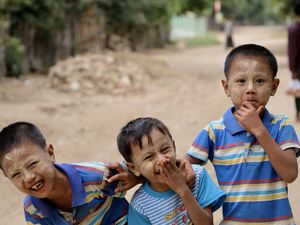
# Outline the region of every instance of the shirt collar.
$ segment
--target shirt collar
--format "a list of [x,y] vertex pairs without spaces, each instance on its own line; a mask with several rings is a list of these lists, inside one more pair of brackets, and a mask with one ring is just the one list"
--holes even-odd
[[[231,133],[233,135],[234,135],[241,132],[245,132],[247,131],[243,128],[241,126],[236,119],[233,114],[235,109],[235,107],[231,107],[224,113],[223,117],[224,125],[225,125],[225,129]],[[274,118],[275,117],[271,114],[269,112],[266,108],[264,108],[262,120],[263,123],[266,128],[269,129],[271,122]]]
[[[82,182],[81,177],[78,173],[76,169],[69,164],[54,164],[56,168],[57,168],[63,171],[68,177],[72,191],[72,208],[76,207],[80,205],[85,204],[85,199],[86,195]],[[58,214],[58,210],[49,202],[45,199],[40,199],[33,196],[30,196],[32,202],[34,206],[42,212],[43,216],[47,217],[52,215],[54,214]]]

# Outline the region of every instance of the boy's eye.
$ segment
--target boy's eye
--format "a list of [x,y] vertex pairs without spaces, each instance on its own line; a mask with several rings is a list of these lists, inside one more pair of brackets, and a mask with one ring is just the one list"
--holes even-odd
[[29,164],[28,168],[29,166],[29,168],[32,167],[38,163],[36,162],[31,162],[33,163]]
[[264,80],[262,79],[257,79],[256,82],[260,84],[260,83],[264,83]]
[[168,152],[169,151],[169,147],[165,147],[160,151],[163,153]]
[[243,84],[247,81],[245,79],[240,79],[236,81],[239,83]]
[[13,179],[18,177],[20,174],[18,171],[17,173],[15,173],[11,176]]
[[153,155],[148,155],[143,159],[146,160],[151,160],[153,157]]

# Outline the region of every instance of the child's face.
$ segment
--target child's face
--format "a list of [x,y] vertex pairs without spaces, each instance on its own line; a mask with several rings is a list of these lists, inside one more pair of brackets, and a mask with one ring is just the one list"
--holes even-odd
[[132,145],[131,147],[132,155],[132,159],[133,163],[128,163],[128,167],[137,175],[142,174],[150,183],[152,188],[157,191],[164,191],[169,188],[164,182],[162,178],[160,173],[161,167],[160,163],[164,160],[169,159],[176,163],[176,155],[174,142],[170,138],[168,135],[165,135],[158,130],[157,129],[153,129],[150,134],[152,141],[153,145],[149,144],[147,136],[144,135],[142,139],[142,149],[137,145]]
[[5,154],[2,160],[2,168],[5,174],[12,183],[23,193],[32,195],[38,198],[45,198],[49,197],[54,186],[55,168],[53,164],[54,160],[54,154],[52,145],[49,145],[47,149],[42,149],[37,145],[34,144],[29,141],[25,141],[27,142],[20,144],[22,145],[11,150]]
[[234,105],[237,109],[241,107],[242,103],[247,101],[251,103],[256,109],[261,105],[265,106],[267,103],[270,97],[274,95],[276,91],[279,84],[279,79],[273,79],[271,70],[267,61],[263,57],[236,56],[232,62],[231,66],[227,80],[222,80],[222,84],[226,94],[230,97]]

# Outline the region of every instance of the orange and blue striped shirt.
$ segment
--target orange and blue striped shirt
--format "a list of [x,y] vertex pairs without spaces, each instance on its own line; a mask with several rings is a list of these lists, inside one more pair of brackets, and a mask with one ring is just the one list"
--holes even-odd
[[[233,114],[234,108],[230,108],[225,113],[222,119],[210,122],[198,135],[187,154],[206,162],[210,160],[215,168],[217,179],[220,186],[227,194],[223,207],[223,220],[220,224],[270,224],[274,225],[281,224],[289,225],[294,223],[292,212],[288,198],[287,188],[287,184],[276,172],[273,168],[265,151],[253,135],[240,126]],[[284,150],[291,148],[297,149],[297,156],[300,147],[296,132],[286,116],[270,114],[265,108],[262,120],[265,126],[273,138],[280,146]]]
[[27,224],[56,225],[79,224],[85,224],[94,225],[99,224],[122,225],[126,224],[127,220],[128,203],[124,197],[124,193],[115,193],[114,189],[121,183],[115,182],[106,185],[103,181],[113,175],[114,171],[106,168],[104,163],[100,162],[86,162],[88,163],[68,164],[55,164],[56,167],[61,170],[67,175],[71,185],[72,191],[72,213],[67,213],[60,211],[46,200],[36,198],[28,194],[24,200],[24,205],[25,217]]

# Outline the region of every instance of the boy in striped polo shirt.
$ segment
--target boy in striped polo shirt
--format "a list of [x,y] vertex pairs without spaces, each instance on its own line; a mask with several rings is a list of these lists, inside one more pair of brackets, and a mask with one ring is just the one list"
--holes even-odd
[[124,193],[115,193],[114,191],[120,183],[114,182],[108,184],[104,181],[114,175],[112,170],[107,169],[103,163],[99,162],[95,162],[72,164],[54,164],[55,158],[53,146],[51,144],[47,145],[44,137],[40,131],[35,125],[25,122],[16,122],[2,129],[0,133],[0,166],[4,173],[8,178],[19,190],[27,195],[24,201],[24,208],[27,224],[56,225],[79,224],[89,224],[122,225],[127,223],[128,202],[124,199]]
[[219,208],[225,199],[225,193],[219,189],[210,178],[208,174],[203,168],[198,165],[193,165],[195,177],[195,182],[191,190],[189,188],[186,183],[185,165],[176,166],[176,154],[174,141],[167,127],[160,120],[150,117],[134,119],[122,128],[118,136],[117,141],[119,150],[127,162],[128,169],[138,176],[142,175],[146,180],[138,190],[134,194],[129,207],[128,220],[128,225],[180,225],[184,224],[205,225],[211,225],[213,222],[212,212]]
[[222,119],[210,122],[197,136],[192,146],[188,151],[186,157],[191,163],[202,164],[210,160],[214,166],[220,187],[228,194],[223,206],[223,220],[220,224],[295,224],[288,198],[287,184],[292,182],[297,178],[298,170],[296,158],[300,147],[297,136],[293,127],[286,116],[271,114],[265,107],[270,97],[274,95],[280,82],[276,77],[277,71],[277,63],[273,54],[267,49],[262,46],[251,44],[246,44],[233,49],[226,58],[224,71],[226,79],[222,83],[226,95],[231,98],[233,106],[225,112]]

